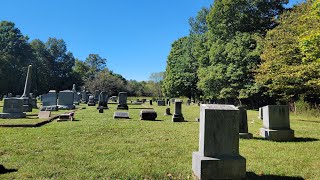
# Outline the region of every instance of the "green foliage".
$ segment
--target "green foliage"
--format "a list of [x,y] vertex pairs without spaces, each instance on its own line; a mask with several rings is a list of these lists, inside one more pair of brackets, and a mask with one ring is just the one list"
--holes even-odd
[[190,34],[205,34],[208,30],[207,21],[206,23],[206,18],[210,10],[207,8],[203,7],[198,13],[196,17],[195,18],[193,17],[189,18],[190,32]]
[[256,82],[267,88],[269,96],[286,101],[295,101],[301,96],[308,97],[316,95],[319,95],[320,85],[320,52],[319,48],[320,42],[319,34],[320,24],[319,12],[320,7],[315,5],[320,1],[309,1],[298,6],[294,7],[292,11],[288,11],[280,18],[279,25],[274,29],[269,31],[266,36],[264,43],[264,50],[261,56],[263,61],[257,72],[256,78]]

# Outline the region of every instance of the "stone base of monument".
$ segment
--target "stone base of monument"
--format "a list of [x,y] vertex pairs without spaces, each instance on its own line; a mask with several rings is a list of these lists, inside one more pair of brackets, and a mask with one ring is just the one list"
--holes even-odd
[[193,173],[196,179],[204,180],[209,179],[245,179],[246,177],[246,159],[243,157],[239,155],[240,156],[229,156],[218,158],[207,157],[203,156],[200,152],[193,152],[192,157],[192,167]]
[[75,109],[75,106],[73,105],[58,105],[58,109],[61,110],[68,110]]
[[184,122],[184,118],[182,114],[174,114],[172,118],[172,121],[175,122]]
[[252,139],[253,137],[254,136],[250,133],[239,133],[239,138],[246,139]]
[[153,110],[141,110],[140,113],[140,120],[154,120],[152,121],[156,120],[157,116],[157,113]]
[[126,104],[119,104],[118,103],[117,110],[128,110],[128,105]]
[[58,106],[44,106],[39,110],[42,111],[58,111]]
[[99,103],[99,106],[97,108],[98,110],[101,106],[103,109],[109,109],[108,104],[106,103]]
[[294,130],[290,129],[284,130],[275,130],[263,128],[260,128],[260,135],[264,138],[273,141],[289,141],[294,140]]
[[2,118],[7,119],[5,118],[9,119],[13,119],[24,118],[26,117],[26,113],[0,113],[0,118]]

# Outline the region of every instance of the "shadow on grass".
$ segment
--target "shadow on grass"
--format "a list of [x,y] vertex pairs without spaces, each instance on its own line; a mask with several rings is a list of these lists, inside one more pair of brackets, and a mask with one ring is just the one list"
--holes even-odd
[[17,172],[19,170],[15,169],[7,169],[2,165],[0,163],[0,174],[4,174],[13,172]]
[[[271,142],[308,142],[319,141],[319,139],[313,138],[296,137],[295,137],[293,140],[289,141],[273,141]],[[266,141],[272,141],[270,140],[260,137],[254,137],[252,138],[256,140]]]
[[320,123],[320,121],[306,120],[296,120],[298,121],[307,122],[316,123]]
[[129,108],[132,109],[155,109],[153,108]]
[[144,121],[156,121],[161,122],[165,120],[161,120],[155,119],[157,120],[141,120]]
[[304,178],[300,177],[283,176],[273,175],[258,175],[252,172],[247,172],[246,174],[247,178],[245,179],[250,180],[304,180]]

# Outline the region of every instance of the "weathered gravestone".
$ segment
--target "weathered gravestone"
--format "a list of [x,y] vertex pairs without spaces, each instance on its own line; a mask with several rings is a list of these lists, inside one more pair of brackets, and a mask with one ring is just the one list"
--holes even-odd
[[41,96],[42,104],[41,112],[42,111],[54,111],[58,110],[57,105],[57,94],[55,90],[50,90],[48,94],[45,94]]
[[23,99],[24,103],[23,108],[25,109],[22,111],[27,112],[32,112],[32,106],[30,102],[30,99],[32,99],[28,96],[30,95],[31,83],[32,67],[32,65],[29,65],[28,67],[26,79],[25,84],[24,91],[22,96],[21,99]]
[[60,91],[58,97],[58,108],[61,109],[65,109],[69,110],[71,109],[75,109],[75,107],[73,103],[74,101],[74,95],[73,91],[67,90],[63,90],[65,91]]
[[119,100],[118,104],[117,109],[121,109],[128,110],[127,99],[127,92],[119,92],[118,98],[119,96]]
[[165,106],[165,101],[163,100],[158,100],[157,102],[158,106]]
[[23,99],[17,98],[4,98],[3,113],[0,113],[0,118],[7,118],[11,119],[18,118],[24,118],[26,117],[26,113],[23,112],[24,108],[23,107],[24,103]]
[[72,99],[74,99],[73,102],[74,100],[73,104],[75,105],[79,105],[80,98],[79,97],[76,90],[76,86],[74,83],[73,86],[72,90],[74,98]]
[[108,106],[108,98],[109,100],[107,92],[103,91],[102,91],[99,96],[99,107],[103,107],[103,109],[109,109]]
[[94,101],[94,96],[90,95],[89,98],[87,105],[90,106],[95,106],[96,104],[95,99]]
[[258,118],[261,120],[263,120],[263,108],[261,106],[259,109],[259,113]]
[[127,112],[114,112],[114,114],[113,118],[116,119],[129,119],[129,113]]
[[182,101],[175,100],[174,105],[174,113],[172,117],[172,121],[175,122],[183,122],[184,120],[184,118],[182,112]]
[[200,107],[200,122],[199,145],[199,151],[192,154],[192,170],[197,179],[242,179],[246,177],[246,159],[239,155],[239,124],[240,114],[239,110],[232,105],[202,104]]
[[82,87],[81,98],[81,103],[87,104],[88,100],[87,92],[86,91],[86,87],[84,86]]
[[294,130],[290,129],[289,112],[289,107],[286,105],[269,105],[263,107],[263,128],[260,128],[260,135],[266,139],[274,141],[289,141],[294,139]]
[[38,114],[38,118],[41,118],[39,119],[44,118],[49,118],[51,115],[51,111],[40,111]]
[[170,111],[170,108],[166,108],[166,111],[164,115],[168,116],[166,115],[172,115]]
[[156,111],[152,110],[141,110],[140,113],[140,120],[154,120],[152,121],[156,120],[157,116],[157,115]]
[[240,113],[239,128],[239,137],[245,139],[249,139],[253,138],[253,135],[250,133],[248,133],[248,125],[247,121],[248,121],[247,115],[247,111],[245,107],[238,107]]

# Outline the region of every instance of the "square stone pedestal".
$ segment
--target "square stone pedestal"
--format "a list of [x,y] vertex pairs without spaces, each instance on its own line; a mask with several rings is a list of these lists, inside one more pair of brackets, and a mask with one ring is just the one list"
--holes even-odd
[[213,179],[245,179],[246,177],[246,159],[239,155],[240,156],[227,156],[219,158],[217,157],[213,158],[211,157],[207,157],[203,156],[200,152],[193,152],[192,157],[192,163],[193,175],[194,173],[196,179],[204,180]]
[[274,141],[290,141],[294,139],[294,130],[290,129],[279,130],[275,130],[263,128],[260,128],[260,135],[266,139]]

